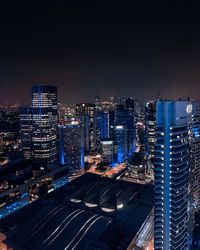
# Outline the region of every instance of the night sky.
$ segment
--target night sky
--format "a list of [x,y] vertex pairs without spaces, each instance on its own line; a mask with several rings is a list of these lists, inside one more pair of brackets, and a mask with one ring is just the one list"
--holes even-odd
[[15,1],[5,0],[6,4],[0,5],[0,103],[11,102],[29,103],[31,96],[31,85],[37,83],[54,84],[58,86],[59,101],[63,103],[74,103],[82,101],[91,101],[95,95],[108,97],[113,95],[130,96],[143,100],[156,98],[159,91],[163,97],[168,98],[185,97],[200,98],[200,1],[170,1],[164,0],[156,1],[146,0],[100,1],[96,0],[90,1],[67,0]]

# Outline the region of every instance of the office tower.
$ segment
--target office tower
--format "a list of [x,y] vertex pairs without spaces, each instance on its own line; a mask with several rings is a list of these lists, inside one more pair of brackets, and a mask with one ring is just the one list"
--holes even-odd
[[32,121],[32,108],[30,107],[22,107],[20,111],[20,124],[21,142],[23,154],[25,159],[31,159],[33,156],[33,152],[32,135],[33,130]]
[[100,146],[101,140],[108,138],[109,138],[109,112],[105,111],[98,111],[96,114],[97,133],[97,143],[96,141],[97,145],[97,149],[100,149]]
[[115,158],[118,163],[121,163],[126,161],[128,153],[127,135],[127,126],[125,125],[117,125],[115,126],[114,127],[114,142],[116,147],[116,151],[114,152],[118,155]]
[[[89,143],[87,141],[87,137],[85,137],[86,151],[95,151],[96,149],[96,111],[95,104],[85,103],[81,103],[76,105],[76,114],[80,119],[83,123],[85,131],[84,133],[89,136],[88,141],[89,139]],[[88,143],[88,145],[86,144]]]
[[192,190],[194,197],[195,206],[199,211],[200,205],[200,101],[192,101],[192,135],[193,133],[192,140],[192,182],[193,186]]
[[135,112],[135,101],[132,97],[128,97],[130,98],[125,99],[125,109],[128,113],[127,121],[128,135],[128,152],[130,156],[131,156],[135,149],[136,139],[136,129]]
[[33,125],[33,146],[34,158],[39,160],[42,164],[55,162],[57,158],[57,130],[56,132],[57,126],[58,115],[57,106],[57,87],[48,85],[36,85],[32,87],[32,103]]
[[114,137],[114,132],[115,118],[115,112],[116,111],[112,110],[107,111],[109,112],[109,138],[113,139]]
[[124,105],[120,105],[117,105],[115,112],[115,118],[114,122],[115,126],[125,126],[123,127],[127,129],[126,133],[127,135],[127,153],[126,157],[130,157],[134,151],[135,135],[134,112],[132,108],[126,109],[125,110]]
[[189,245],[192,213],[191,204],[191,196],[190,192],[191,188],[190,183],[190,150],[191,130],[192,106],[190,101],[158,101],[156,104],[156,134],[155,157],[155,192],[154,245],[154,250],[171,250],[190,249]]
[[109,163],[109,164],[113,162],[113,141],[108,139],[106,140],[102,140],[101,143],[101,151],[103,162]]
[[63,165],[64,164],[70,167],[70,172],[75,172],[79,170],[84,167],[84,130],[83,125],[81,125],[77,122],[72,122],[71,124],[61,125],[58,126],[59,136],[59,163]]
[[145,106],[145,126],[146,130],[147,146],[147,154],[149,159],[154,159],[155,157],[155,138],[156,120],[156,103],[153,101],[149,101],[151,102],[147,102]]

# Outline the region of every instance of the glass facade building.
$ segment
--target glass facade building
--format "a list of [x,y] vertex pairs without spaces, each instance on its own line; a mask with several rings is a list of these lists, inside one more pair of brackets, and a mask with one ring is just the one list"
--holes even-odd
[[85,103],[81,103],[76,105],[76,114],[80,119],[84,127],[85,133],[84,131],[85,137],[85,150],[88,151],[95,151],[96,149],[96,140],[97,142],[96,133],[96,108],[95,104]]
[[70,170],[70,172],[75,172],[79,170],[84,167],[84,130],[83,126],[76,122],[73,123],[64,125],[60,125],[58,126],[59,136],[59,162],[60,164],[69,166]]
[[192,101],[192,147],[192,179],[193,191],[195,208],[198,210],[200,209],[200,101]]
[[155,155],[155,137],[156,119],[156,105],[154,101],[149,101],[151,102],[147,102],[145,106],[145,127],[146,131],[147,145],[147,154],[150,159],[154,159]]
[[158,101],[156,104],[156,133],[155,156],[155,200],[154,237],[154,250],[186,250],[190,249],[190,234],[192,214],[193,210],[191,206],[190,163],[191,165],[191,130],[192,108],[191,102],[187,101]]
[[34,158],[38,160],[42,163],[51,163],[56,162],[57,158],[57,123],[58,119],[57,98],[57,87],[48,85],[36,85],[32,87],[32,98],[33,132],[33,150]]

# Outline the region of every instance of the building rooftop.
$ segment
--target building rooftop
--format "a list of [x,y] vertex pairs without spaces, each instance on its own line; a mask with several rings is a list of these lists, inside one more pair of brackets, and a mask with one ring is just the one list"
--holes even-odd
[[153,206],[153,187],[103,177],[90,173],[86,173],[59,189],[47,195],[43,198],[23,208],[9,216],[1,220],[1,231],[7,235],[7,243],[12,246],[15,250],[26,249],[50,249],[81,249],[126,249],[138,232],[151,211]]

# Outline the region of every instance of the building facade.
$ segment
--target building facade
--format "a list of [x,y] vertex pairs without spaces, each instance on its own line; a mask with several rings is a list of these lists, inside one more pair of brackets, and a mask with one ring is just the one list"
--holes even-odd
[[21,138],[21,142],[23,153],[25,159],[31,159],[33,156],[33,150],[32,137],[33,129],[32,112],[32,108],[30,107],[22,107],[20,111],[20,128]]
[[36,85],[32,87],[32,106],[33,128],[33,150],[34,158],[39,160],[42,163],[51,163],[56,162],[57,158],[57,123],[58,119],[57,98],[57,87],[48,85]]
[[191,168],[192,173],[192,177],[193,191],[195,207],[198,211],[200,208],[200,101],[192,101],[192,147],[192,170]]
[[71,173],[76,172],[82,168],[84,167],[84,127],[80,124],[78,122],[74,122],[74,123],[63,125],[59,125],[58,128],[59,134],[59,163],[63,165],[67,165],[69,168]]
[[111,164],[113,161],[114,160],[113,155],[113,141],[111,140],[102,140],[101,143],[101,153],[103,162]]
[[84,127],[85,133],[84,131],[85,137],[85,150],[88,151],[95,151],[97,147],[96,142],[97,141],[96,134],[97,136],[96,127],[96,108],[95,104],[85,103],[81,103],[76,105],[76,114],[80,119]]
[[192,104],[188,101],[158,101],[156,104],[156,134],[155,157],[155,196],[154,241],[154,250],[178,250],[182,249],[186,250],[190,249],[190,243],[191,223],[193,209],[191,207],[191,185],[190,181],[191,147],[191,131],[192,109]]
[[146,103],[145,108],[145,126],[147,142],[147,154],[149,159],[154,159],[155,157],[155,140],[156,130],[155,132],[156,126],[156,105],[155,101],[150,101]]

